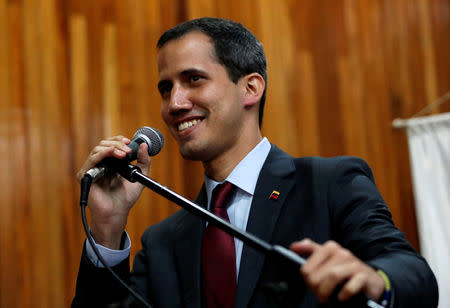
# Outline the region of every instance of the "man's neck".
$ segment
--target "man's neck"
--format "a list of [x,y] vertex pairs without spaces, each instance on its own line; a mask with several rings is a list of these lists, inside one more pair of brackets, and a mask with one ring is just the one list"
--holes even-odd
[[218,157],[213,160],[207,162],[203,162],[205,173],[208,177],[218,182],[224,181],[233,170],[246,155],[255,148],[262,139],[260,132],[255,138],[252,138],[252,142],[245,142],[240,145],[227,150],[227,151]]

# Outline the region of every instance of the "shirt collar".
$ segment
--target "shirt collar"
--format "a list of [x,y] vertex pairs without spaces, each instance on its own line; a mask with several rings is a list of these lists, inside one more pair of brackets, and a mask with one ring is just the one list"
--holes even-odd
[[[262,141],[255,146],[239,163],[228,176],[225,181],[228,181],[240,189],[251,195],[254,194],[256,183],[263,165],[269,153],[271,147],[270,143],[265,136]],[[213,189],[220,183],[213,180],[204,175],[205,184],[208,200],[210,200]]]

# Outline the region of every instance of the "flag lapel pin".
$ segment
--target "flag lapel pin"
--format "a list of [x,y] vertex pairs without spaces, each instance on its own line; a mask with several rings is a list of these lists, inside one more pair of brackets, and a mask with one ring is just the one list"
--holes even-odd
[[278,191],[274,190],[273,190],[269,197],[269,200],[277,200],[280,194]]

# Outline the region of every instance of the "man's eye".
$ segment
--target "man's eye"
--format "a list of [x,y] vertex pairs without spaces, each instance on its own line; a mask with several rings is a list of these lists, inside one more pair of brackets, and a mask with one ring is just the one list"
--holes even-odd
[[166,86],[161,86],[159,89],[159,90],[161,94],[162,95],[166,95],[164,94],[170,93],[171,89],[171,86],[169,85],[164,85]]
[[197,75],[192,75],[191,77],[190,75],[190,79],[192,82],[196,82],[200,80],[201,78],[201,76]]

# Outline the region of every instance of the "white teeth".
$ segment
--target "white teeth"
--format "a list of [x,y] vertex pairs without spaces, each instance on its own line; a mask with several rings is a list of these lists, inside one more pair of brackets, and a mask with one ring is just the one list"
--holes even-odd
[[200,120],[191,120],[193,121],[189,121],[183,122],[179,124],[178,125],[178,131],[182,131],[195,125],[199,123],[200,122],[202,121]]

